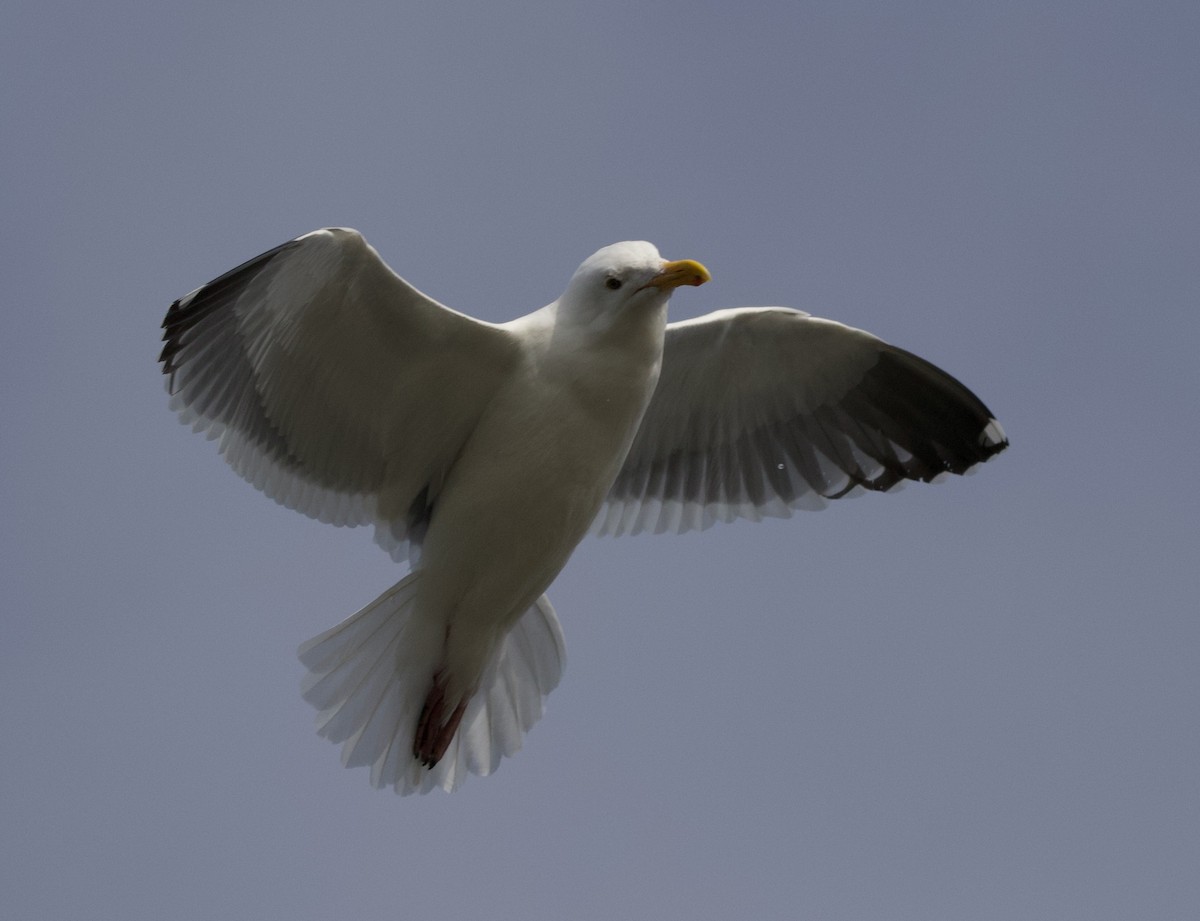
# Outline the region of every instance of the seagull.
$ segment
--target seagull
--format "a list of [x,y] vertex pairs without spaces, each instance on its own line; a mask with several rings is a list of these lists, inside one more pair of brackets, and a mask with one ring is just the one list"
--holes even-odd
[[335,526],[373,525],[377,544],[410,570],[397,584],[339,625],[300,646],[304,696],[318,711],[318,733],[341,746],[345,766],[369,765],[371,785],[405,794],[458,788],[468,774],[488,775],[518,750],[560,679],[566,654],[559,622],[545,592],[585,535],[698,531],[720,521],[782,517],[841,497],[966,472],[1009,444],[1000,424],[973,392],[937,367],[864,331],[783,307],[739,308],[668,324],[667,304],[676,287],[706,284],[711,274],[696,260],[667,261],[649,242],[621,242],[602,248],[580,264],[557,301],[507,323],[485,323],[437,303],[397,275],[356,230],[327,227],[263,253],[174,302],[165,316],[161,364],[178,418],[213,440],[234,471],[278,503]]

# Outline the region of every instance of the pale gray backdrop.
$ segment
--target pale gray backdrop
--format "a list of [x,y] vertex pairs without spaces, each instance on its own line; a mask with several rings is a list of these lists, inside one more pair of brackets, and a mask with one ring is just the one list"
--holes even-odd
[[[0,28],[2,325],[0,915],[17,919],[890,919],[1181,919],[1200,905],[1197,422],[1200,270],[1200,8],[1194,3],[655,3],[57,2],[14,0]],[[718,527],[702,535],[586,541],[551,592],[568,636],[567,676],[519,756],[456,794],[404,799],[371,790],[314,731],[293,649],[373,597],[400,575],[368,535],[317,525],[262,498],[168,413],[156,362],[160,319],[172,299],[280,241],[330,223],[357,227],[411,281],[455,308],[500,321],[551,301],[584,256],[615,239],[649,238],[669,257],[704,260],[715,280],[674,297],[676,319],[732,305],[783,303],[865,327],[942,365],[978,392],[1006,424],[1013,447],[969,479],[858,499],[788,521]]]

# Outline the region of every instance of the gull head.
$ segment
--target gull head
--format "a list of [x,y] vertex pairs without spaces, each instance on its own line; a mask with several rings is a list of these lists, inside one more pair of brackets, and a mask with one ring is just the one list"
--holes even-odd
[[664,307],[674,288],[685,285],[697,286],[710,280],[710,274],[704,266],[693,260],[668,261],[663,258],[653,244],[643,241],[626,241],[604,247],[585,260],[573,275],[558,303],[560,317],[565,314],[585,322],[621,316],[630,307],[650,309]]

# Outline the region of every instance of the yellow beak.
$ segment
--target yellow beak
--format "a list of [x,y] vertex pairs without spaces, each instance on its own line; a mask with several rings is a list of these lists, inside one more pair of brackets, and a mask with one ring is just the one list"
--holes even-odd
[[692,260],[666,261],[657,275],[648,282],[646,286],[653,286],[663,289],[672,289],[682,285],[698,286],[710,280],[711,276],[707,269],[699,262]]

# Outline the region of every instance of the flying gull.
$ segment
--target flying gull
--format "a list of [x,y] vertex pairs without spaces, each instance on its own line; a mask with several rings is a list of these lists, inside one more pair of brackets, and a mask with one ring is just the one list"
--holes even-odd
[[406,793],[456,789],[470,772],[484,776],[517,751],[561,676],[565,649],[557,617],[544,593],[586,533],[684,532],[722,521],[782,516],[854,493],[962,473],[1006,448],[1005,433],[985,405],[961,383],[928,362],[858,329],[782,307],[725,309],[694,320],[667,323],[667,305],[674,288],[708,282],[709,272],[694,260],[667,261],[647,242],[622,242],[600,249],[579,267],[556,302],[502,325],[479,321],[440,305],[396,275],[356,230],[324,228],[274,248],[175,301],[166,314],[161,362],[179,418],[217,442],[232,469],[277,502],[332,525],[374,525],[376,541],[410,572],[351,618],[301,646],[305,699],[319,709],[319,733],[342,746],[345,765],[369,765],[371,784]]

